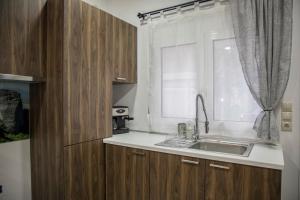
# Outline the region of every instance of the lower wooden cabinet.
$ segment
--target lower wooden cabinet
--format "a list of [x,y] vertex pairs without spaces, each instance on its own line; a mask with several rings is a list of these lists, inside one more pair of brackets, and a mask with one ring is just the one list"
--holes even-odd
[[161,153],[155,152],[150,152],[150,200],[193,200],[204,199],[205,160],[187,157],[180,156]]
[[104,172],[105,168],[104,149],[104,145],[101,140],[93,140],[95,141],[86,142],[70,146],[64,147],[64,161],[65,183],[65,192],[64,199],[67,200],[105,200],[105,176]]
[[142,150],[111,145],[106,145],[106,200],[149,200],[149,152]]
[[272,200],[281,200],[281,171],[257,167],[248,166],[236,164],[221,162],[211,161],[207,160],[206,163],[205,196],[206,200]]
[[247,166],[243,165],[181,156],[135,149],[113,145],[106,145],[106,194],[107,200],[168,200],[280,200],[281,196],[281,171],[258,167]]

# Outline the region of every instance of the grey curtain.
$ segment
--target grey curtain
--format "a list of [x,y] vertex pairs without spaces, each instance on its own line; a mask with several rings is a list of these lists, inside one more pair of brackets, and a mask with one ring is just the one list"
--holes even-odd
[[290,68],[292,29],[292,0],[230,0],[235,35],[241,63],[245,79],[254,98],[263,111],[259,115],[255,121],[254,128],[260,138],[274,142],[279,142],[279,131],[276,124],[276,119],[274,111],[279,104],[285,91],[289,77]]

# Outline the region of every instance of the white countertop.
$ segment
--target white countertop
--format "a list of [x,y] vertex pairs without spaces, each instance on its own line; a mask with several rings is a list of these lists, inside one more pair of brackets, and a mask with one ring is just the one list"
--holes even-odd
[[156,144],[170,138],[170,136],[150,133],[131,131],[130,133],[115,135],[109,138],[103,139],[104,143],[134,148],[138,148],[146,150],[159,152],[179,155],[199,158],[219,161],[228,162],[247,165],[268,168],[282,170],[284,166],[284,162],[282,149],[280,145],[276,146],[273,145],[257,144],[254,145],[249,157],[245,157],[226,154],[215,152],[185,148],[173,148],[154,145]]

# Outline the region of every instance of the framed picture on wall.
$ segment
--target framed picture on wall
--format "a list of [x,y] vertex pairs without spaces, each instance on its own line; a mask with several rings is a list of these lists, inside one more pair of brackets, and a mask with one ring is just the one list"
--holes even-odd
[[1,82],[0,85],[0,143],[17,141],[20,140],[29,139],[29,86],[28,84],[8,82]]

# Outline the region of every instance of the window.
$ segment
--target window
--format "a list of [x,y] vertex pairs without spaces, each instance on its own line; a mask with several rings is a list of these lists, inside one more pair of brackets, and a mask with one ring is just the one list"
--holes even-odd
[[237,49],[234,38],[228,39],[221,39],[213,41],[214,65],[213,73],[214,75],[213,80],[214,78],[214,91],[213,95],[214,101],[214,108],[213,110],[214,120],[219,121],[253,122],[259,113],[260,112],[260,108],[253,98],[245,81],[241,66]]
[[162,54],[162,117],[167,118],[194,118],[195,114],[195,100],[194,100],[198,90],[198,85],[197,80],[199,76],[198,74],[196,58],[196,44],[184,44],[186,45],[175,46],[162,48],[161,52]]
[[[210,124],[210,130],[224,133],[237,134],[242,137],[252,136],[254,132],[251,132],[254,121],[261,109],[254,100],[245,81],[237,50],[235,43],[230,11],[227,6],[218,4],[213,8],[200,11],[194,15],[188,16],[183,16],[175,20],[171,20],[166,23],[153,24],[150,26],[149,49],[149,98],[148,111],[149,126],[151,131],[173,133],[177,132],[177,123],[190,121],[194,122],[195,114],[195,99],[197,94],[200,93],[204,96],[205,103]],[[205,119],[202,112],[199,112],[199,119],[202,123]],[[200,122],[200,132],[203,132],[203,124]]]

